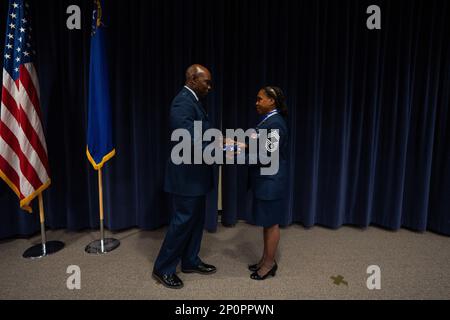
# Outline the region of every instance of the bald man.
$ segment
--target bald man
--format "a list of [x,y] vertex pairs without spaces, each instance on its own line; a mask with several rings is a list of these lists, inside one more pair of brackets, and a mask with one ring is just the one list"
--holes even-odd
[[[183,273],[190,273],[211,274],[216,272],[216,268],[201,261],[199,255],[205,219],[205,210],[206,194],[213,189],[213,166],[205,164],[174,164],[170,158],[166,165],[165,183],[164,190],[171,194],[174,208],[174,212],[159,254],[154,264],[152,276],[166,287],[176,289],[183,288],[183,282],[175,273],[177,265],[181,260],[181,268]],[[172,102],[170,112],[170,126],[172,131],[182,128],[190,132],[193,146],[194,130],[194,121],[202,121],[202,133],[209,128],[208,116],[200,101],[205,96],[211,91],[211,75],[208,69],[203,66],[196,64],[189,67],[186,71],[186,80],[185,85]],[[202,144],[202,149],[207,146],[206,142]],[[199,153],[203,150],[195,150]]]

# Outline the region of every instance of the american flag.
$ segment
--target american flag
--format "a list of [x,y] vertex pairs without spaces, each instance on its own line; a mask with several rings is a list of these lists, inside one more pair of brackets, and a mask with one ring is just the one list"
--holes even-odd
[[0,175],[20,199],[20,207],[31,212],[29,204],[36,196],[50,185],[50,176],[46,143],[41,120],[41,112],[39,100],[39,84],[37,74],[33,62],[35,58],[35,52],[32,44],[31,33],[32,29],[29,19],[29,4],[22,0],[9,0],[5,44],[4,48],[0,124]]

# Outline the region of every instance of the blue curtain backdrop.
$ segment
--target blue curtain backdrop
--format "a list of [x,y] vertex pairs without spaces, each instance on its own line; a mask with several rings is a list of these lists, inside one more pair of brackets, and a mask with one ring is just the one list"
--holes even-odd
[[[290,187],[286,191],[289,211],[284,212],[286,225],[296,222],[308,227],[318,224],[333,228],[348,224],[365,227],[372,224],[395,230],[402,227],[420,231],[428,230],[450,235],[450,28],[450,4],[446,1],[315,1],[178,0],[109,1],[104,13],[107,19],[113,134],[117,155],[104,166],[104,197],[106,225],[111,231],[129,228],[155,229],[167,223],[170,215],[169,199],[162,189],[165,162],[169,153],[168,111],[171,100],[182,86],[186,67],[193,63],[202,63],[212,70],[215,89],[205,102],[213,124],[220,128],[250,128],[258,121],[254,105],[257,90],[266,83],[284,88],[290,113]],[[36,0],[32,3],[42,106],[53,184],[44,194],[47,228],[75,230],[99,227],[97,177],[85,156],[86,140],[91,1],[71,0]],[[229,225],[249,218],[246,168],[241,166],[223,167],[223,204],[222,221]],[[0,238],[31,235],[39,231],[37,209],[32,216],[19,210],[16,196],[4,183],[0,183]],[[381,7],[382,30],[366,29],[366,8],[374,3]],[[66,8],[74,3],[82,8],[82,30],[68,30]],[[213,232],[217,227],[217,189],[208,196],[207,229]],[[4,44],[5,19],[0,18],[0,45]],[[6,16],[7,0],[0,3],[0,17]]]

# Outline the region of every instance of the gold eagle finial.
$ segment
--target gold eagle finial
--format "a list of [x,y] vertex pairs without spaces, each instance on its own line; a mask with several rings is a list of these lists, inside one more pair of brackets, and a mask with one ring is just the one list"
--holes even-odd
[[94,0],[97,8],[96,26],[97,28],[103,23],[101,22],[102,14],[101,1],[99,0]]

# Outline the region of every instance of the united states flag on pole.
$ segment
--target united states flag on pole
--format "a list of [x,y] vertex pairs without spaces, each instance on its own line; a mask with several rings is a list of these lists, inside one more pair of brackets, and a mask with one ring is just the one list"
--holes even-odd
[[50,185],[50,176],[46,143],[41,121],[41,112],[39,100],[39,84],[37,75],[33,62],[36,55],[32,45],[31,33],[32,29],[29,20],[29,5],[23,0],[9,0],[5,45],[3,59],[2,94],[1,98],[0,131],[0,175],[16,194],[20,198],[20,207],[30,212],[29,202]]

